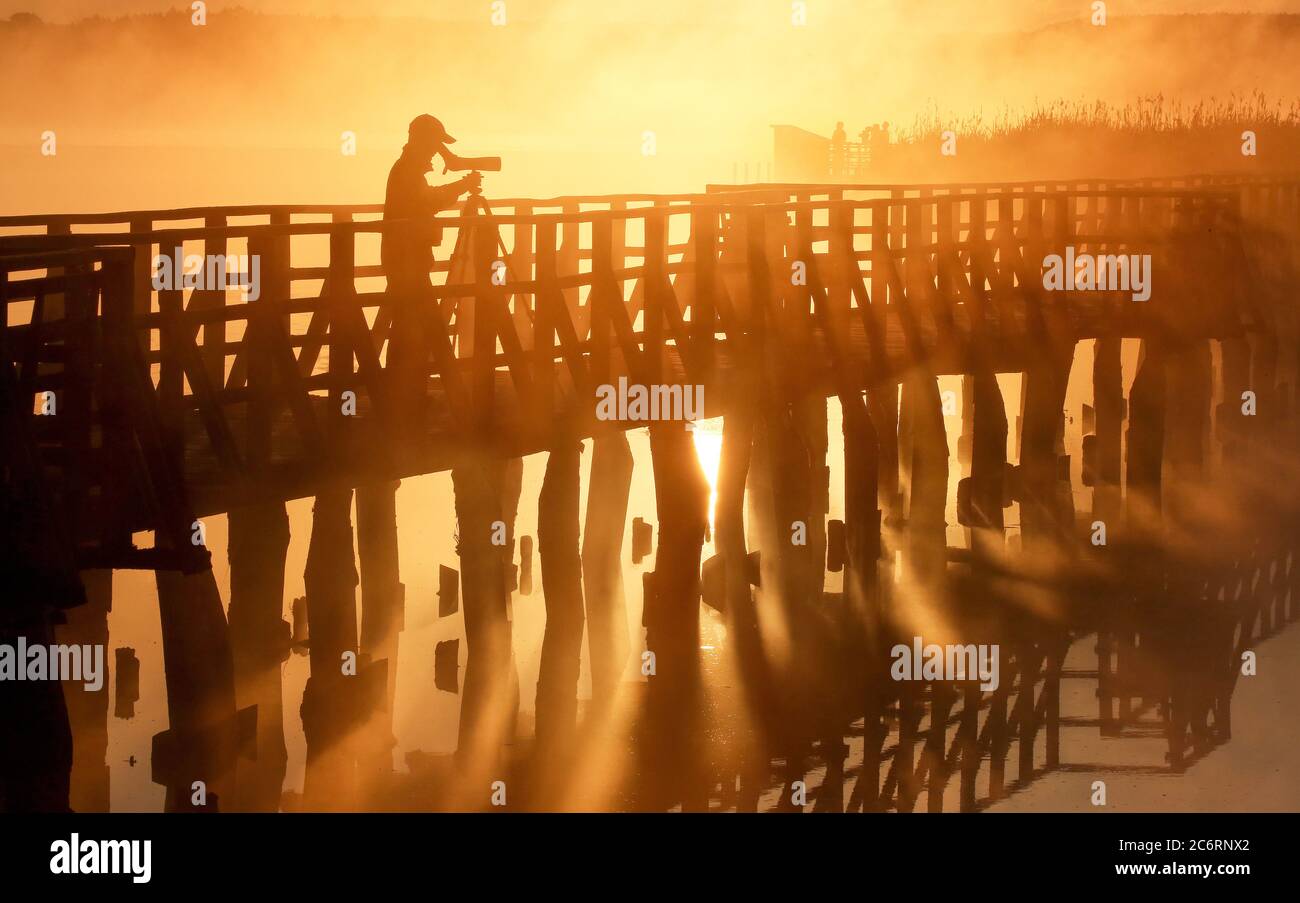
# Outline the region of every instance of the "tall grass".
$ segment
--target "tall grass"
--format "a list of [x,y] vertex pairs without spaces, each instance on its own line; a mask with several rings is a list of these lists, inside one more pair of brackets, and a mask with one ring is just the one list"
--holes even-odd
[[[945,115],[935,106],[925,109],[897,133],[895,143],[873,163],[870,176],[891,179],[995,179],[1101,177],[1161,177],[1200,173],[1257,172],[1290,172],[1300,168],[1300,98],[1287,104],[1259,92],[1185,103],[1157,94],[1117,105],[1101,101],[1059,100],[1022,109],[1005,108],[990,115],[983,110],[959,116]],[[939,155],[947,130],[957,133],[958,151],[954,157]],[[1254,132],[1254,142],[1246,142],[1245,131]],[[1256,153],[1243,152],[1250,143]]]
[[1300,99],[1292,100],[1288,107],[1280,99],[1271,101],[1261,91],[1249,96],[1230,95],[1226,98],[1212,98],[1191,104],[1165,98],[1162,94],[1139,98],[1120,106],[1101,101],[1059,100],[1046,104],[1040,102],[1028,110],[1017,110],[1007,107],[987,118],[982,110],[959,117],[943,116],[936,105],[917,114],[912,123],[898,135],[903,144],[937,139],[944,130],[952,130],[964,137],[988,140],[1009,139],[1044,130],[1075,130],[1144,133],[1175,133],[1227,127],[1267,127],[1300,129]]

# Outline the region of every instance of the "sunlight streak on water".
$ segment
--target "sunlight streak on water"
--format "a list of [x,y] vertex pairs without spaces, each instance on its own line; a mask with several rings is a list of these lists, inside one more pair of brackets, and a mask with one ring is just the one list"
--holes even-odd
[[718,477],[722,444],[722,417],[696,421],[693,432],[693,439],[700,464],[710,487],[709,510],[710,536],[714,533],[715,525],[714,521],[717,496]]

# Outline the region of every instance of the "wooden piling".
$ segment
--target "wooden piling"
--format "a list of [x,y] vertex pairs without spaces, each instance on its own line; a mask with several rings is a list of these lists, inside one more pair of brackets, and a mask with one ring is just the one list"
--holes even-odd
[[[1199,522],[1200,495],[1204,490],[1208,449],[1207,443],[1212,394],[1211,353],[1207,342],[1191,342],[1172,350],[1166,362],[1166,376],[1169,396],[1178,403],[1169,406],[1166,416],[1162,468],[1166,474],[1163,496],[1171,529],[1167,540],[1182,559],[1193,566],[1208,566],[1210,558],[1195,540],[1209,524]],[[1181,569],[1183,578],[1189,575],[1186,569]]]
[[756,394],[743,390],[724,418],[718,477],[715,516],[716,546],[723,561],[728,635],[741,679],[741,691],[750,730],[736,739],[741,745],[739,756],[740,786],[737,802],[738,811],[757,811],[759,793],[767,777],[775,717],[772,678],[763,646],[750,576],[749,555],[745,530],[745,507],[746,485],[753,449]]
[[[213,572],[209,569],[190,575],[168,569],[155,572],[160,611],[169,729],[155,738],[152,759],[155,782],[167,786],[165,811],[182,812],[198,809],[221,811],[235,799],[235,771],[238,746],[233,661],[227,622]],[[195,806],[196,782],[202,782],[206,805]]]
[[[29,352],[32,363],[23,362],[12,343],[8,297],[10,272],[0,272],[0,302],[6,313],[6,325],[0,328],[0,490],[0,572],[5,573],[5,605],[0,614],[0,644],[13,647],[21,636],[31,645],[52,643],[66,609],[87,605],[87,594],[77,568],[75,550],[68,538],[68,526],[46,479],[32,416],[32,397],[28,389],[35,371],[36,348]],[[0,724],[6,725],[6,742],[0,744],[0,812],[69,812],[74,750],[74,740],[64,688],[50,681],[7,681],[0,682]],[[47,318],[67,318],[64,293],[50,293],[34,300],[29,334]],[[67,365],[88,362],[78,345],[64,340]],[[83,384],[86,375],[65,364],[65,376]],[[69,384],[56,396],[66,418]],[[88,431],[72,421],[80,446],[88,440]],[[62,276],[67,270],[59,267],[49,269],[50,276]],[[68,234],[67,226],[55,226],[50,234]],[[90,400],[84,393],[76,393],[83,408]]]
[[[502,779],[499,770],[503,745],[512,734],[515,710],[512,704],[511,632],[508,611],[507,569],[512,539],[507,528],[514,523],[505,519],[503,499],[509,461],[484,454],[453,469],[452,475],[457,521],[457,552],[461,561],[462,599],[468,655],[462,692],[457,759],[476,790],[484,790],[492,780]],[[505,541],[501,546],[493,543],[505,530]]]
[[1026,550],[1037,543],[1040,549],[1066,540],[1071,526],[1063,516],[1058,489],[1060,470],[1058,455],[1058,440],[1063,422],[1063,409],[1069,371],[1069,359],[1041,360],[1024,374],[1021,402],[1020,480],[1022,489],[1021,508],[1021,533]]
[[537,536],[546,613],[546,621],[536,693],[536,730],[538,745],[542,750],[553,753],[568,750],[576,729],[578,683],[584,622],[581,565],[579,550],[579,511],[581,443],[573,439],[559,443],[549,454],[538,504]]
[[[1122,359],[1122,340],[1116,336],[1096,339],[1094,350],[1093,393],[1096,423],[1095,481],[1092,509],[1092,523],[1101,522],[1108,532],[1108,543],[1122,536],[1122,442],[1126,403],[1123,392]],[[1100,629],[1097,634],[1097,652],[1099,667],[1097,698],[1102,735],[1113,735],[1118,728],[1115,718],[1112,662],[1116,637],[1111,629]]]
[[902,418],[911,428],[909,505],[908,510],[908,546],[911,572],[917,579],[927,582],[941,580],[946,570],[946,509],[949,463],[949,453],[938,385],[935,377],[916,373],[904,385]]
[[102,689],[88,693],[82,681],[63,681],[64,695],[72,732],[73,752],[69,800],[72,810],[78,812],[106,812],[110,810],[109,767],[107,763],[110,670],[109,665],[109,632],[108,617],[112,607],[112,570],[90,570],[82,572],[81,578],[86,591],[86,604],[65,610],[65,622],[55,628],[57,642],[70,645],[97,646],[103,649]]
[[382,704],[373,709],[366,727],[366,768],[373,778],[382,780],[393,770],[392,755],[396,742],[393,732],[393,708],[397,678],[400,635],[405,625],[405,589],[400,579],[396,498],[399,481],[362,485],[356,490],[357,522],[357,540],[361,594],[360,652],[368,662],[385,670],[385,683]]
[[[1165,551],[1163,545],[1163,504],[1162,497],[1164,442],[1167,402],[1166,367],[1167,350],[1164,342],[1143,340],[1136,374],[1130,393],[1130,414],[1127,432],[1126,483],[1124,514],[1124,537],[1132,556],[1128,562],[1125,583],[1132,595],[1128,605],[1118,613],[1119,623],[1115,646],[1115,672],[1122,676],[1131,673],[1135,654],[1136,627],[1133,613],[1150,612],[1164,605]],[[1132,692],[1122,688],[1117,697],[1116,723],[1105,727],[1122,727],[1130,716]]]
[[[1060,557],[1075,554],[1077,539],[1069,473],[1062,473],[1065,399],[1073,353],[1072,345],[1065,351],[1051,345],[1054,351],[1041,353],[1023,377],[1020,458],[1022,550],[1034,550],[1038,555]],[[1060,668],[1070,639],[1062,629],[1040,623],[1021,612],[1013,612],[1009,620],[1014,640],[1009,644],[1020,683],[1013,717],[1018,743],[1018,779],[1025,782],[1033,776],[1036,735],[1041,723],[1035,705],[1035,686],[1041,675],[1044,680],[1043,696],[1053,715],[1047,747],[1047,762],[1054,765],[1058,756],[1057,712]]]
[[905,516],[900,484],[899,405],[900,398],[899,385],[894,382],[887,382],[884,386],[869,388],[866,394],[868,408],[877,438],[878,446],[880,506],[889,522],[896,522]]
[[862,626],[864,648],[877,648],[881,642],[878,573],[879,559],[882,547],[880,493],[882,486],[879,475],[880,438],[868,408],[861,395],[840,398],[843,415],[844,468],[843,487],[846,547],[844,578],[844,593],[849,608]]
[[805,611],[802,618],[808,625],[805,654],[811,667],[809,709],[816,719],[812,731],[827,770],[822,789],[818,794],[815,811],[843,812],[844,735],[860,701],[856,688],[846,685],[840,668],[853,658],[846,650],[846,630],[853,621],[852,613],[842,605],[828,604],[825,591],[827,532],[826,523],[830,506],[830,472],[826,461],[829,443],[827,401],[820,393],[799,393],[792,404],[793,448],[797,454],[796,460],[805,462],[807,491],[790,514],[792,520],[806,516],[806,545],[795,548],[801,560],[798,576]]
[[819,598],[824,586],[827,536],[826,521],[830,506],[830,475],[827,458],[829,444],[827,402],[820,393],[807,393],[797,396],[793,406],[794,427],[806,452],[809,471],[809,502],[807,528],[807,557],[809,565],[805,570],[807,590],[811,598]]
[[[811,583],[824,569],[824,560],[813,562],[807,546],[793,542],[800,524],[805,535],[812,516],[812,490],[808,451],[798,432],[789,406],[778,401],[761,405],[749,477],[750,513],[754,544],[761,553],[761,576],[758,597],[760,623],[765,626],[764,644],[772,661],[773,711],[768,714],[773,752],[785,761],[784,785],[803,779],[823,700],[818,698],[816,682],[822,649],[815,648]],[[788,791],[782,795],[782,807],[793,807]]]
[[592,704],[605,707],[612,699],[622,678],[628,658],[629,642],[621,557],[623,548],[633,465],[630,448],[625,433],[620,431],[597,436],[593,441],[582,552],[583,597],[585,601],[588,645],[592,684]]
[[667,808],[679,802],[687,809],[701,809],[708,803],[699,753],[700,684],[699,639],[699,580],[702,548],[708,524],[709,487],[702,471],[690,433],[678,421],[652,422],[650,434],[659,534],[653,581],[653,597],[648,599],[645,617],[647,650],[655,655],[655,675],[649,679],[646,713],[648,730],[645,743],[656,789],[651,791],[654,808]]
[[356,754],[354,728],[358,726],[360,661],[354,674],[344,674],[344,654],[358,655],[355,594],[359,579],[355,563],[351,514],[352,490],[334,490],[316,497],[313,509],[313,521],[305,573],[311,674],[304,692],[301,711],[307,748],[304,807],[312,810],[345,811],[356,805]]
[[[1125,528],[1141,544],[1157,545],[1162,521],[1162,502],[1161,493],[1166,403],[1166,391],[1164,366],[1165,352],[1160,344],[1144,340],[1137,372],[1131,391],[1129,423],[1127,433],[1127,488],[1125,510]],[[1157,563],[1146,561],[1148,567]]]
[[[73,740],[63,688],[54,681],[6,681],[0,684],[0,716],[6,726],[6,742],[0,745],[0,813],[65,813],[70,811],[70,778],[73,766]],[[22,635],[29,646],[50,644],[56,641],[54,626],[47,621],[23,624],[4,624],[0,632],[0,643],[13,646]]]
[[283,617],[285,570],[289,536],[289,520],[284,503],[273,503],[231,510],[229,517],[230,604],[228,613],[234,669],[236,701],[240,707],[257,706],[256,759],[241,770],[238,791],[233,807],[238,811],[276,812],[279,808],[287,761],[283,721],[281,665],[289,653],[287,625]]
[[1093,369],[1093,393],[1096,422],[1096,483],[1094,487],[1092,516],[1094,521],[1100,520],[1110,527],[1119,527],[1121,504],[1121,445],[1125,403],[1123,393],[1121,355],[1122,341],[1117,337],[1102,337],[1095,341]]
[[1004,542],[1004,482],[1006,474],[1008,425],[1004,399],[995,375],[987,371],[972,376],[967,383],[971,391],[972,422],[971,427],[971,504],[973,519],[971,534],[973,565],[977,572],[1001,554]]

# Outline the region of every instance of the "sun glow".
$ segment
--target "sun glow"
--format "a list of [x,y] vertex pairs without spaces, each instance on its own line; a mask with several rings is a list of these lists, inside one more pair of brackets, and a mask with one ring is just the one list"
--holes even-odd
[[693,432],[693,439],[700,464],[706,479],[710,487],[709,514],[710,534],[714,529],[714,515],[717,497],[718,478],[722,445],[722,418],[695,421]]

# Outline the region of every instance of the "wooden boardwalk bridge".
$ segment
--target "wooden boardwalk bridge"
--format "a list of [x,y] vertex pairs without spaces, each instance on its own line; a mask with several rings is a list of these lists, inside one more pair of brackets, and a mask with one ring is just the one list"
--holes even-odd
[[[436,218],[442,241],[427,293],[395,298],[378,259],[381,207],[313,205],[0,217],[0,289],[8,312],[2,340],[6,608],[0,634],[75,634],[79,611],[106,611],[97,570],[138,567],[158,571],[171,728],[156,739],[152,765],[173,809],[188,809],[192,781],[205,780],[222,808],[276,809],[285,766],[278,664],[289,647],[282,611],[287,499],[316,497],[307,582],[313,676],[301,709],[308,740],[307,804],[326,809],[356,805],[391,766],[392,668],[404,605],[396,558],[395,480],[453,470],[470,660],[464,689],[460,766],[488,780],[509,730],[500,712],[509,658],[508,598],[519,456],[550,451],[539,526],[548,621],[538,701],[538,747],[561,758],[576,756],[575,684],[585,622],[598,712],[611,708],[627,655],[620,568],[631,464],[622,430],[649,425],[660,532],[654,570],[646,575],[645,626],[658,669],[647,685],[631,806],[704,808],[713,787],[741,808],[754,808],[776,758],[789,785],[819,756],[826,770],[818,808],[910,809],[926,788],[933,809],[956,773],[963,809],[977,806],[976,772],[988,762],[990,799],[1003,792],[1003,762],[1018,741],[1021,779],[1032,776],[1040,730],[1049,768],[1059,761],[1058,685],[1069,643],[1096,631],[1101,731],[1119,734],[1140,712],[1160,711],[1175,767],[1228,736],[1228,702],[1242,650],[1294,617],[1296,513],[1284,486],[1296,463],[1294,267],[1300,259],[1300,180],[1201,177],[1178,180],[910,186],[720,185],[703,194],[488,200]],[[725,417],[715,528],[719,567],[704,566],[705,600],[726,611],[754,749],[734,759],[742,790],[698,767],[706,700],[697,662],[702,546],[709,526],[707,486],[681,423],[597,419],[596,391],[619,383],[703,387],[703,417]],[[971,683],[889,681],[887,649],[920,629],[938,623],[950,642],[1000,643],[1008,662],[1001,689],[986,694]],[[8,763],[10,776],[51,775],[54,799],[8,797],[13,808],[67,805],[67,723],[93,734],[96,712],[65,712],[56,694],[29,704],[45,760]],[[1070,249],[1081,255],[1149,255],[1150,299],[1124,288],[1045,290],[1044,259]],[[257,257],[260,292],[151,285],[155,258],[182,253]],[[1077,344],[1095,339],[1088,438],[1067,450],[1062,408]],[[199,517],[230,513],[232,586],[227,615],[194,528]],[[749,557],[760,551],[761,592],[789,619],[793,665],[764,657]],[[845,518],[828,525],[827,397],[843,411]],[[961,479],[953,499],[938,376],[962,375]],[[386,368],[394,339],[407,329],[422,335],[418,393]],[[578,439],[595,438],[585,537],[578,551]],[[74,800],[106,800],[105,778],[72,762]],[[997,374],[1023,374],[1020,415],[1011,428]],[[1120,355],[1124,339],[1141,341],[1141,363],[1126,395]],[[861,736],[862,761],[845,791],[844,731]],[[844,593],[824,594],[825,559],[844,571]],[[1019,545],[1008,545],[1003,510],[1019,505]],[[967,541],[949,544],[946,514],[955,507]],[[341,654],[360,654],[359,679],[339,676]],[[1076,511],[1072,487],[1091,486],[1091,510]],[[506,553],[489,540],[496,521],[507,526]],[[808,526],[807,546],[789,544],[793,522]],[[573,805],[537,791],[535,806]]]

